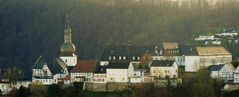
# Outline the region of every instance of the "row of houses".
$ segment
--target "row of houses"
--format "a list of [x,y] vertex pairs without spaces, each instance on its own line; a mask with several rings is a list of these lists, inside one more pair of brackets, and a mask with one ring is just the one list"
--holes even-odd
[[206,68],[214,64],[223,64],[228,63],[232,61],[232,55],[224,48],[219,46],[215,47],[199,47],[191,45],[180,44],[176,42],[165,42],[157,44],[153,46],[137,46],[133,45],[117,46],[110,46],[106,47],[104,51],[100,60],[78,60],[78,57],[75,53],[76,49],[72,41],[71,28],[67,23],[64,33],[64,42],[60,48],[60,54],[59,58],[50,59],[43,56],[40,56],[36,61],[32,67],[32,82],[39,82],[44,85],[59,84],[70,84],[76,82],[83,82],[86,89],[90,88],[94,90],[97,87],[101,87],[101,85],[105,85],[107,90],[115,90],[109,85],[118,84],[114,87],[123,86],[122,90],[132,84],[139,83],[143,84],[146,83],[152,83],[158,86],[163,82],[170,80],[172,85],[176,86],[180,78],[178,78],[178,67],[185,67],[184,72],[197,72],[199,69]]
[[221,80],[225,82],[226,83],[239,83],[239,65],[238,67],[239,63],[237,62],[231,62],[229,63],[216,65],[212,65],[207,69],[209,69],[209,73],[212,79],[213,78],[219,80]]
[[178,78],[177,69],[179,65],[185,67],[185,72],[196,72],[202,68],[206,68],[214,64],[221,64],[228,63],[232,61],[232,56],[225,48],[221,47],[196,47],[198,46],[180,44],[176,42],[163,42],[162,44],[158,44],[154,46],[135,46],[131,45],[119,46],[110,46],[106,47],[102,54],[102,58],[98,61],[90,60],[78,60],[76,53],[75,55],[76,48],[72,42],[71,29],[68,23],[64,32],[64,42],[60,48],[61,56],[55,59],[45,59],[41,57],[35,63],[32,68],[32,81],[39,81],[47,85],[55,83],[63,83],[82,82],[93,83],[122,82],[146,82],[151,80],[151,83],[153,78]]
[[195,39],[196,42],[201,42],[205,45],[221,45],[221,44],[225,38],[228,42],[233,43],[238,43],[238,39],[235,37],[238,37],[238,33],[235,29],[229,28],[225,29],[227,28],[223,29],[222,33],[220,33],[213,35],[200,35],[197,37]]

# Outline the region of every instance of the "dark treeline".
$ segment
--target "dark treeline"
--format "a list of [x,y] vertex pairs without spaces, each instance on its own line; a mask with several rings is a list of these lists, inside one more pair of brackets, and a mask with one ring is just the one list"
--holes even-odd
[[193,3],[185,2],[180,5],[179,2],[167,2],[164,0],[0,0],[0,54],[1,60],[0,58],[1,65],[17,65],[21,67],[30,67],[40,55],[55,57],[59,56],[59,50],[60,46],[63,42],[63,34],[65,22],[65,15],[69,14],[71,29],[72,27],[73,41],[76,46],[79,59],[96,59],[100,58],[102,51],[106,45],[123,45],[129,42],[132,44],[147,45],[152,45],[162,41],[184,41],[190,39],[191,37],[199,32],[205,32],[224,27],[238,27],[239,23],[239,10],[237,0],[232,0],[225,2],[216,3],[215,5],[208,4],[205,0],[201,0],[197,3]]

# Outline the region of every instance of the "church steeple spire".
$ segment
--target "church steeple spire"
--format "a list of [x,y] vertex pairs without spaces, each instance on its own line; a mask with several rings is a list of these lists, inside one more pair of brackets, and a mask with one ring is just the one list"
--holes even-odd
[[70,29],[68,15],[67,13],[66,17],[66,21],[64,33],[64,42],[61,47],[60,52],[61,50],[61,55],[66,56],[70,56],[74,55],[75,51],[75,47],[73,43],[72,42],[71,27]]
[[67,13],[66,18],[66,23],[64,33],[65,33],[64,36],[64,42],[67,43],[71,43],[72,38],[71,40],[72,37],[71,34],[71,29],[69,23],[69,18]]

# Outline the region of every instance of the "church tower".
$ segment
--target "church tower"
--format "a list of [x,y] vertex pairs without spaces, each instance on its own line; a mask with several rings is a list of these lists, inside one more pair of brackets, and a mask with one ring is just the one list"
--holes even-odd
[[65,28],[64,33],[64,42],[61,46],[60,51],[61,55],[60,57],[67,65],[68,66],[75,66],[77,63],[77,55],[75,55],[75,46],[72,42],[71,28],[70,28],[68,19],[68,15],[66,15],[66,17],[67,19]]

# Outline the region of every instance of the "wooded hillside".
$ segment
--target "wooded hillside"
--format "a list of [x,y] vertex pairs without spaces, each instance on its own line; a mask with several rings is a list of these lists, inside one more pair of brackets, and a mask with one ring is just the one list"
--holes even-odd
[[148,45],[155,44],[162,41],[184,41],[192,37],[199,32],[206,32],[225,27],[239,27],[239,10],[237,0],[231,0],[227,2],[215,4],[214,6],[209,5],[205,0],[202,0],[198,3],[189,4],[185,3],[179,5],[176,3],[167,2],[164,0],[158,0],[157,3],[145,0],[0,0],[0,59],[1,65],[11,65],[26,66],[30,67],[36,60],[41,55],[53,57],[58,57],[60,46],[63,42],[63,34],[65,22],[65,15],[69,14],[71,29],[72,27],[73,41],[76,46],[79,59],[96,59],[100,58],[104,47],[107,45],[116,45],[127,44],[129,41],[131,44]]

